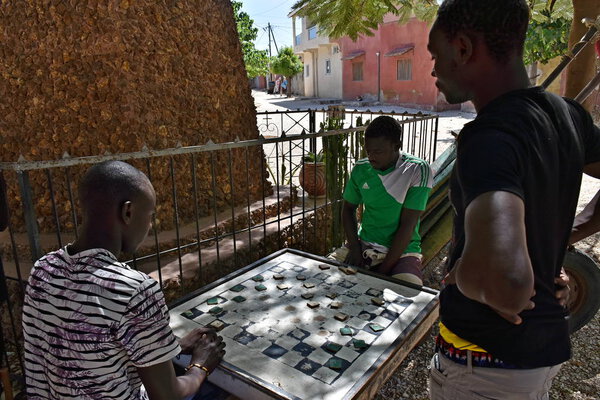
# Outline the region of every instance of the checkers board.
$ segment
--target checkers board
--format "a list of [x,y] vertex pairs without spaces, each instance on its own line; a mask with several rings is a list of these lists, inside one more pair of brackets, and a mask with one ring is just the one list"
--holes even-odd
[[[438,317],[438,292],[431,289],[413,286],[362,270],[349,270],[334,261],[295,250],[283,249],[198,291],[183,300],[170,311],[171,325],[176,336],[181,337],[198,326],[211,325],[217,327],[226,344],[226,354],[222,363],[209,377],[209,381],[241,399],[356,399],[369,398],[401,362]],[[174,362],[181,366],[187,365],[190,356],[179,356]]]

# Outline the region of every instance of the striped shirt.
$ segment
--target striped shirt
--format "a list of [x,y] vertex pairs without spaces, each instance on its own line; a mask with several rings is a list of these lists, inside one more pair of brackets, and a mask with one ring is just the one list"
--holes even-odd
[[[367,159],[358,160],[352,171],[343,195],[344,200],[356,205],[363,204],[364,208],[360,228],[358,232],[359,238],[380,251],[385,252],[390,248],[404,208],[421,211],[425,210],[433,182],[431,170],[427,162],[419,158],[405,153],[401,153],[395,165],[384,171],[374,169]],[[404,253],[421,253],[419,229],[420,222],[418,222],[412,235],[411,240]]]
[[65,248],[48,254],[36,262],[31,272],[24,300],[23,317],[26,380],[28,399],[147,399],[137,368],[151,366],[171,359],[180,352],[180,347],[169,326],[169,316],[162,292],[157,282],[142,272],[135,271],[117,260],[115,256],[105,249],[91,249],[70,256]]

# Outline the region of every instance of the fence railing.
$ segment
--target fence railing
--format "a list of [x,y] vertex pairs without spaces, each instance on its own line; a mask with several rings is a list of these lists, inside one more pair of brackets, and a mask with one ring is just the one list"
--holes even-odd
[[[157,215],[151,231],[138,252],[126,261],[131,267],[148,273],[160,282],[169,302],[174,302],[191,290],[217,280],[233,270],[242,267],[284,247],[293,247],[317,254],[323,254],[341,244],[341,225],[336,214],[341,202],[340,187],[347,177],[338,175],[347,173],[361,155],[361,135],[365,128],[361,125],[380,114],[373,112],[330,111],[298,111],[258,113],[256,121],[262,136],[258,139],[157,150],[144,149],[130,153],[39,161],[0,162],[0,167],[9,186],[10,212],[8,231],[2,233],[2,257],[4,272],[0,279],[8,301],[2,303],[3,358],[14,376],[22,376],[21,336],[20,317],[24,286],[34,261],[46,252],[59,248],[76,239],[81,221],[75,184],[89,165],[108,160],[129,161],[148,175],[157,192]],[[342,164],[327,172],[326,191],[322,198],[308,197],[299,185],[298,174],[304,154],[322,149],[334,137],[346,152]],[[403,126],[402,148],[431,162],[435,159],[438,116],[419,114],[393,114]],[[319,132],[319,126],[330,115],[344,120],[344,129]]]

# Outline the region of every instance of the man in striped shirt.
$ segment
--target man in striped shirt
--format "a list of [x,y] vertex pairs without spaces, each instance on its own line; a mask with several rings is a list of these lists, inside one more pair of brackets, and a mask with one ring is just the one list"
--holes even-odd
[[[169,315],[159,284],[144,273],[133,270],[116,258],[121,252],[133,253],[148,233],[155,207],[155,192],[148,178],[140,171],[125,162],[111,161],[92,166],[86,173],[78,190],[83,212],[83,222],[79,237],[74,243],[46,255],[35,263],[27,286],[23,313],[27,394],[29,399],[179,399],[196,393],[209,372],[216,367],[224,353],[222,339],[208,329],[196,329],[178,343],[169,326]],[[192,365],[183,376],[176,377],[171,359],[181,352],[192,355]]]
[[[347,241],[346,246],[333,252],[331,257],[355,266],[371,266],[372,270],[420,285],[422,284],[420,235],[419,230],[420,216],[425,208],[432,185],[432,174],[429,165],[423,160],[400,151],[400,140],[402,128],[396,119],[388,116],[380,116],[372,121],[365,131],[365,148],[369,159],[359,160],[352,171],[344,192],[344,203],[342,213],[342,219]],[[356,210],[361,203],[364,207],[360,227],[358,228]]]

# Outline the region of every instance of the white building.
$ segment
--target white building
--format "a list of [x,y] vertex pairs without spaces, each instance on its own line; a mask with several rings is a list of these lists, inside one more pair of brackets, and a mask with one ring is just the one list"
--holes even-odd
[[[342,68],[341,53],[339,45],[328,37],[319,35],[317,26],[311,23],[307,17],[301,17],[297,16],[298,10],[293,10],[288,15],[292,20],[294,40],[293,50],[303,61],[304,65],[303,78],[304,90],[299,90],[306,96],[323,98],[338,99],[342,99]],[[300,81],[296,80],[297,85]]]

